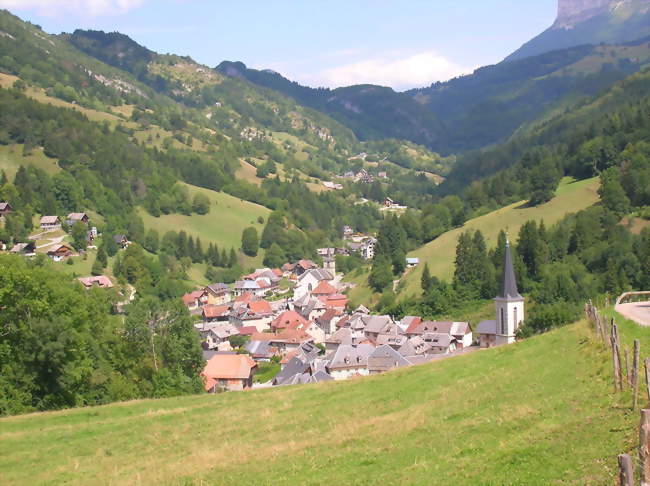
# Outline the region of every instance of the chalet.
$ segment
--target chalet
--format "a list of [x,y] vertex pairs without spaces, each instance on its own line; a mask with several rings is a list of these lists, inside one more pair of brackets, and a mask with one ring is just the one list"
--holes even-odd
[[266,284],[260,286],[260,281],[246,280],[242,280],[236,282],[234,286],[234,293],[237,297],[247,293],[250,293],[258,297],[264,297],[271,287]]
[[56,230],[61,228],[61,222],[59,216],[42,216],[39,224],[41,229],[45,231],[49,231]]
[[449,354],[456,351],[456,341],[450,334],[444,333],[428,333],[421,336],[421,339],[428,345],[428,352],[431,354]]
[[318,268],[317,264],[310,260],[300,260],[294,265],[293,272],[296,277],[299,277],[310,270]]
[[88,225],[89,221],[89,217],[84,213],[70,213],[66,218],[66,225],[71,226],[77,223],[82,223],[86,225]]
[[418,258],[412,257],[414,258],[406,258],[406,264],[407,268],[413,268],[417,267],[420,263],[420,262],[419,258]]
[[112,288],[113,284],[111,280],[107,276],[99,275],[100,276],[81,277],[77,279],[87,290],[93,287],[104,288]]
[[74,252],[71,246],[64,244],[54,245],[50,250],[47,251],[47,255],[55,261],[60,261],[68,257],[72,256]]
[[388,316],[365,316],[361,318],[365,326],[363,330],[365,337],[373,341],[375,341],[380,334],[387,334],[396,333],[396,327],[394,321]]
[[117,246],[122,249],[123,249],[127,248],[130,243],[126,235],[120,234],[116,234],[118,235],[114,235],[114,241]]
[[205,287],[204,290],[207,296],[207,303],[210,305],[223,305],[231,301],[231,292],[229,287],[223,283],[215,283]]
[[336,380],[344,380],[357,375],[363,376],[369,374],[368,367],[368,358],[376,348],[369,344],[359,344],[358,346],[340,345],[332,354],[327,364],[327,369],[332,377]]
[[197,311],[202,306],[207,303],[207,296],[204,290],[197,290],[183,295],[182,299],[185,306],[191,311]]
[[374,350],[368,357],[367,362],[368,374],[375,374],[385,372],[397,368],[411,365],[411,362],[403,356],[392,347],[388,345],[381,345]]
[[35,242],[28,242],[24,243],[17,243],[11,248],[10,253],[22,255],[27,256],[31,256],[35,255],[36,247]]
[[204,389],[211,394],[221,390],[228,391],[238,391],[252,387],[254,371],[258,368],[254,360],[247,355],[243,354],[216,354],[207,363],[201,375],[204,381]]
[[294,289],[294,298],[298,298],[308,293],[310,293],[323,281],[332,281],[334,277],[329,271],[318,268],[313,268],[300,275],[297,285]]
[[204,322],[229,322],[230,309],[228,305],[215,305],[207,304],[202,307],[202,317]]
[[212,327],[206,332],[204,344],[207,349],[213,349],[218,348],[222,350],[220,346],[224,343],[229,342],[229,337],[239,335],[237,328],[227,323],[224,324],[220,324]]
[[269,303],[263,299],[256,301],[251,301],[244,304],[235,306],[229,316],[229,322],[237,327],[254,326],[260,333],[268,329],[270,324],[273,319],[273,311]]
[[0,218],[4,218],[7,214],[10,214],[13,210],[12,206],[7,202],[0,202]]

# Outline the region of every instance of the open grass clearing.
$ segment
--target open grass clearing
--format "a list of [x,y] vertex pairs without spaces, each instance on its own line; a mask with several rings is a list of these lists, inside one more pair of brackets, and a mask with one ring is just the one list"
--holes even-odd
[[584,322],[507,347],[474,353],[359,380],[246,392],[129,402],[101,407],[19,416],[0,420],[0,476],[5,484],[65,483],[72,484],[160,484],[319,485],[430,484],[479,485],[543,485],[556,484],[611,485],[616,479],[616,454],[633,451],[639,414],[627,411],[627,395],[612,396],[609,354],[595,340]]

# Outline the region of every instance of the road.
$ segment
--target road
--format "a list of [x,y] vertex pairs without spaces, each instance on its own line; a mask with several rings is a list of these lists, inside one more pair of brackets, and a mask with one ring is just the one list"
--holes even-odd
[[635,303],[620,304],[615,307],[616,311],[627,318],[633,320],[643,326],[650,326],[650,302],[637,302]]

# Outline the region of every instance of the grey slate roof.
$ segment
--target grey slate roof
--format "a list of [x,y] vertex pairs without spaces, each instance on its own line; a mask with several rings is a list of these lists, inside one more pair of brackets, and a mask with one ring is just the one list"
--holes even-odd
[[367,360],[369,355],[374,351],[375,347],[369,344],[361,344],[357,346],[340,345],[336,351],[331,356],[328,365],[328,369],[360,368],[361,367],[367,366]]
[[368,358],[368,370],[372,372],[373,371],[380,372],[387,371],[394,368],[411,365],[410,361],[405,358],[401,355],[389,345],[382,345],[373,351]]
[[505,250],[503,276],[502,274],[500,293],[498,298],[518,300],[524,298],[519,294],[514,269],[509,241],[507,240]]
[[497,324],[496,320],[484,320],[479,323],[477,327],[477,333],[480,334],[493,335],[497,334]]

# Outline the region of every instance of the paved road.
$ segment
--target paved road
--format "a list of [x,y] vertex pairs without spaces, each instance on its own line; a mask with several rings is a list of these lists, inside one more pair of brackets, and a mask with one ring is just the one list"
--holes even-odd
[[615,307],[616,311],[627,318],[635,321],[643,326],[650,326],[650,302],[635,302],[637,303],[620,304]]

